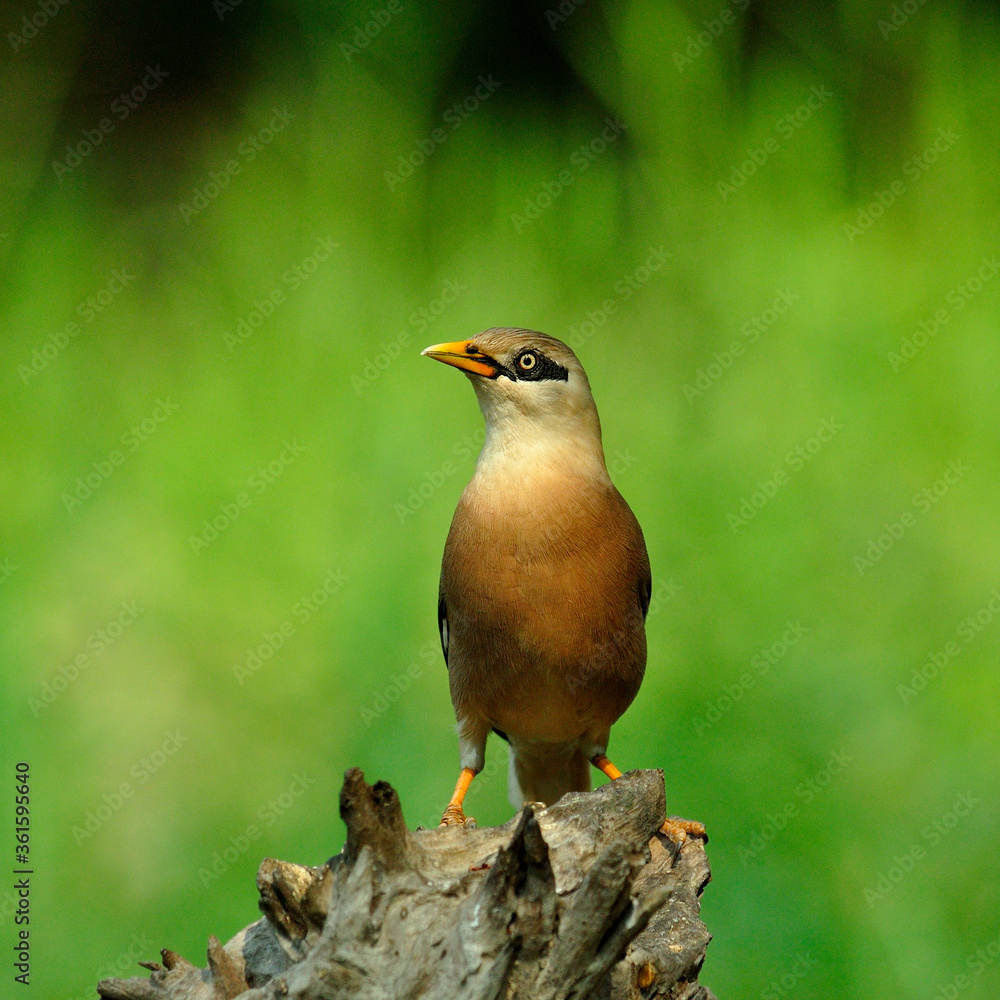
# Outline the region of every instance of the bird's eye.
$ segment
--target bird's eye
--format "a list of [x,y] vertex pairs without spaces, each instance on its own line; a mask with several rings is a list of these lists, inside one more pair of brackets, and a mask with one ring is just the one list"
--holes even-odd
[[537,359],[536,355],[530,352],[524,352],[518,359],[518,364],[521,369],[525,371],[530,371],[537,365]]

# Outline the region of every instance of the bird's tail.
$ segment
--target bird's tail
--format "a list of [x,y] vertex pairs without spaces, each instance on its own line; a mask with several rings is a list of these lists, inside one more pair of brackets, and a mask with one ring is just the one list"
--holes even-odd
[[508,792],[511,803],[517,810],[526,802],[540,802],[551,805],[569,791],[590,791],[590,763],[577,744],[568,747],[561,745],[537,745],[521,746],[512,741],[509,750]]

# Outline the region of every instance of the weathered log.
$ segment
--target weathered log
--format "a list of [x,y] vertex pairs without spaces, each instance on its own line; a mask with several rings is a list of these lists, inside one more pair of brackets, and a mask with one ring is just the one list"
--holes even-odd
[[502,827],[480,829],[460,827],[407,831],[396,792],[384,781],[369,787],[359,769],[347,771],[339,802],[348,837],[341,853],[319,868],[268,859],[261,864],[257,878],[262,917],[223,945],[210,936],[204,970],[164,948],[161,962],[144,962],[151,978],[104,979],[97,990],[106,1000],[377,1000],[638,1000],[657,996],[678,1000],[715,1000],[697,981],[710,937],[699,917],[699,898],[711,875],[702,843],[691,839],[679,849],[657,833],[665,815],[662,771],[634,771],[590,793],[571,793],[549,808],[530,803]]

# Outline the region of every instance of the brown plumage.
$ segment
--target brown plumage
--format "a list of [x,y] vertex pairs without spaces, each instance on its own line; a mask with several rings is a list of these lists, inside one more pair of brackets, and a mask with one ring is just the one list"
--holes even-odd
[[525,469],[523,481],[513,476],[501,493],[475,476],[459,502],[445,548],[440,595],[447,615],[449,680],[452,698],[464,737],[481,743],[492,728],[509,738],[517,779],[524,800],[552,803],[567,791],[590,789],[589,756],[605,751],[611,726],[632,702],[643,677],[646,650],[642,603],[649,589],[649,565],[640,527],[613,484],[575,475],[570,468]]
[[640,525],[611,481],[605,465],[599,420],[585,372],[571,349],[554,338],[526,329],[490,329],[470,340],[428,348],[424,353],[463,370],[472,381],[486,422],[486,440],[474,474],[458,504],[445,547],[440,586],[439,620],[459,734],[462,776],[443,822],[465,822],[461,804],[472,777],[483,767],[486,739],[492,730],[510,743],[510,794],[515,807],[526,801],[555,802],[564,792],[589,790],[591,762],[613,777],[618,773],[605,756],[611,727],[627,708],[641,685],[646,659],[644,622],[651,590],[650,568]]

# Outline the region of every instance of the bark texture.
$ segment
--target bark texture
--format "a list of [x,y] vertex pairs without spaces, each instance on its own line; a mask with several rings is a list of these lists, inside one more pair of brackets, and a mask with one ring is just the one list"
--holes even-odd
[[208,938],[207,967],[199,968],[166,948],[159,962],[140,963],[153,972],[149,978],[103,980],[97,990],[107,1000],[398,1000],[633,1000],[664,996],[676,1000],[715,1000],[697,981],[710,937],[699,917],[699,898],[711,875],[701,841],[689,841],[680,849],[656,833],[665,815],[662,771],[633,771],[593,792],[569,794],[549,808],[529,804],[501,828],[453,828],[407,831],[396,792],[384,781],[369,787],[357,768],[346,773],[339,803],[348,834],[343,851],[321,867],[307,867],[268,858],[261,865],[256,880],[262,917],[223,945],[213,936]]

